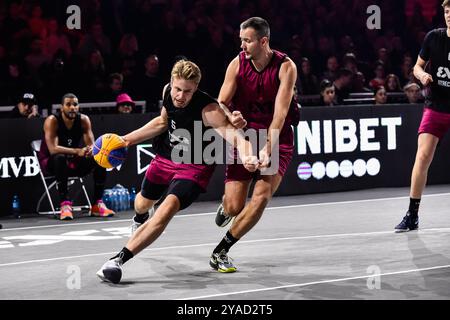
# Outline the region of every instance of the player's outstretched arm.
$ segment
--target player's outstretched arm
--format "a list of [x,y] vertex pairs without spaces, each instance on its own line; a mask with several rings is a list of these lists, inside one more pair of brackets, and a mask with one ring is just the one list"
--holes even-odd
[[168,118],[166,108],[162,107],[160,116],[154,118],[142,127],[131,132],[122,137],[125,141],[127,146],[134,145],[159,135],[167,130],[168,122]]
[[203,109],[202,115],[204,124],[211,127],[220,134],[222,138],[237,148],[238,152],[243,164],[248,171],[253,172],[258,169],[258,162],[257,157],[253,155],[253,151],[251,143],[245,139],[240,129],[236,129],[229,121],[225,115],[224,111],[215,103],[211,103]]

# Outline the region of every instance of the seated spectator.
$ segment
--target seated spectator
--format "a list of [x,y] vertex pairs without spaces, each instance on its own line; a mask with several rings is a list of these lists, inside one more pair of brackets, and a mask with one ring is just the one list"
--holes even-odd
[[61,30],[57,20],[55,18],[49,19],[47,26],[47,34],[44,40],[44,46],[48,54],[52,59],[58,51],[61,50],[64,52],[66,57],[70,57],[72,54],[72,49],[68,38]]
[[[107,73],[105,63],[102,55],[99,50],[93,50],[89,55],[89,59],[85,61],[83,68],[83,77],[84,81],[81,85],[83,88],[84,97],[91,101],[103,100],[107,90]],[[107,101],[115,101],[116,96],[113,98]]]
[[79,113],[78,99],[74,94],[68,93],[63,96],[60,112],[56,115],[51,115],[44,121],[44,136],[38,156],[39,161],[44,172],[50,174],[55,175],[57,188],[61,202],[60,207],[60,220],[73,220],[73,215],[72,202],[68,197],[68,177],[84,177],[93,171],[94,187],[94,197],[95,203],[91,209],[91,215],[99,217],[110,217],[115,214],[112,210],[108,209],[102,201],[102,197],[106,179],[106,169],[98,165],[95,161],[92,155],[92,148],[95,140],[90,123],[89,116]]
[[116,102],[117,112],[121,114],[127,114],[132,112],[135,105],[135,103],[128,94],[124,93],[117,96]]
[[404,54],[402,62],[400,69],[400,81],[402,85],[404,85],[408,84],[411,80],[411,76],[414,64],[413,60],[411,56],[407,54]]
[[109,75],[108,88],[107,86],[106,91],[103,97],[104,101],[115,101],[118,95],[122,92],[123,86],[123,78],[122,74],[118,73],[113,73]]
[[386,90],[384,86],[379,86],[372,92],[374,92],[374,96],[375,104],[378,105],[382,104],[386,104],[387,100],[387,95]]
[[320,106],[331,106],[335,105],[335,88],[332,82],[326,79],[324,79],[320,84]]
[[328,57],[327,61],[327,65],[326,70],[323,74],[322,77],[322,79],[327,79],[333,82],[337,77],[339,66],[338,60],[336,56],[332,55],[333,56]]
[[142,99],[146,101],[146,112],[159,112],[159,102],[164,85],[163,81],[160,75],[159,68],[159,59],[157,55],[151,54],[145,59],[144,69],[142,73],[135,77],[130,86],[126,88],[126,91],[131,93],[137,101]]
[[311,71],[311,64],[308,58],[302,58],[301,63],[301,69],[298,76],[298,87],[301,95],[313,95],[319,93],[319,86],[317,78]]
[[369,86],[373,89],[375,89],[379,87],[380,86],[384,86],[385,84],[385,70],[384,65],[382,61],[378,61],[375,66],[374,73],[375,73],[375,77],[369,82]]
[[404,86],[404,93],[405,93],[409,103],[413,104],[423,102],[424,98],[422,95],[420,87],[417,83],[413,82],[411,82]]
[[138,65],[140,61],[139,54],[138,56],[139,50],[138,41],[135,35],[130,33],[128,34],[124,34],[121,39],[119,45],[113,64],[113,70],[117,71],[123,75],[124,79],[131,78],[135,73]]
[[9,118],[23,118],[25,119],[38,118],[40,117],[36,103],[36,99],[32,93],[26,93],[22,95],[18,101],[17,105],[10,111]]
[[399,79],[395,74],[389,74],[386,78],[385,83],[386,91],[389,92],[402,92]]
[[33,36],[40,37],[44,37],[45,33],[45,27],[46,23],[45,19],[42,18],[42,13],[43,15],[42,8],[38,5],[34,5],[31,12],[31,16],[28,21],[29,28]]
[[337,104],[344,104],[344,99],[348,98],[352,83],[353,78],[353,74],[351,70],[347,69],[344,68],[339,70],[337,79],[334,82],[335,91]]
[[366,93],[371,92],[373,91],[366,87],[366,80],[364,75],[362,72],[358,71],[355,75],[352,84],[353,84],[352,89],[352,93]]
[[345,54],[342,61],[343,61],[343,68],[349,69],[350,70],[355,74],[358,72],[357,59],[354,53],[350,52],[349,52]]
[[111,48],[111,41],[108,36],[104,34],[102,24],[99,22],[94,22],[91,27],[89,33],[85,34],[81,41],[79,45],[79,52],[82,56],[86,58],[90,53],[95,50],[99,50],[104,57],[109,57],[112,51]]

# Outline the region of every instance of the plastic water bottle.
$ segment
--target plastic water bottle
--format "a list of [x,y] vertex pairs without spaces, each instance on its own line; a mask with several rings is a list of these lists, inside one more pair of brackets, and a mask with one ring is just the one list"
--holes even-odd
[[102,198],[102,200],[108,208],[110,208],[112,207],[111,194],[111,189],[105,189]]
[[134,203],[136,196],[136,191],[135,187],[133,187],[131,188],[130,197],[130,208],[133,209],[134,209]]
[[113,188],[111,194],[111,206],[113,211],[117,212],[118,210],[118,200],[117,189]]
[[123,211],[124,209],[124,193],[122,188],[121,188],[116,191],[118,192],[119,206],[118,211]]
[[130,193],[128,189],[126,187],[125,190],[125,210],[129,210],[130,208]]
[[21,218],[20,213],[20,204],[18,195],[14,195],[13,197],[12,204],[12,209],[14,218],[19,219]]

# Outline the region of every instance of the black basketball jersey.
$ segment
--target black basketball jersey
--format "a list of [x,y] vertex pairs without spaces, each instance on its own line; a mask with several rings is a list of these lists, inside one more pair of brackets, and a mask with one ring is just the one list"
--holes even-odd
[[427,72],[430,73],[433,79],[427,92],[425,105],[434,110],[439,112],[450,113],[450,39],[445,28],[431,30],[426,36],[419,55],[423,60],[428,61]]
[[72,128],[68,129],[65,124],[60,112],[56,117],[58,122],[57,137],[58,135],[58,144],[61,146],[71,148],[76,148],[80,146],[82,141],[83,135],[83,131],[81,121],[81,114],[77,114]]
[[[203,142],[202,136],[205,131],[211,128],[204,125],[202,117],[202,112],[205,107],[212,103],[216,103],[216,100],[201,90],[197,90],[193,95],[191,100],[187,106],[183,108],[178,108],[174,106],[170,94],[171,87],[169,85],[164,93],[163,105],[167,111],[168,119],[168,130],[153,139],[153,147],[158,154],[165,158],[176,162],[180,162],[200,164],[204,164],[202,155],[204,149],[209,142]],[[171,154],[175,154],[181,158],[190,160],[184,161],[176,161]]]
[[[83,132],[81,120],[81,115],[77,114],[72,128],[68,129],[65,124],[60,112],[58,115],[53,115],[56,117],[58,124],[57,133],[58,141],[58,145],[61,146],[71,148],[79,148],[82,144]],[[38,154],[38,160],[42,161],[50,157],[50,153],[47,146],[44,133],[40,150]],[[66,157],[72,157],[74,156],[68,155]]]

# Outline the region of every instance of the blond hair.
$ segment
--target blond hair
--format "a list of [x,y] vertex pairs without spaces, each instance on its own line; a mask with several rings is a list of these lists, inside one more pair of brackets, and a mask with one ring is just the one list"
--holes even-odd
[[201,72],[199,67],[194,63],[188,60],[181,60],[177,62],[176,62],[172,69],[171,74],[172,78],[176,77],[181,79],[194,81],[198,85],[201,79]]
[[446,6],[450,6],[450,0],[444,0],[442,4],[442,7],[445,8]]

